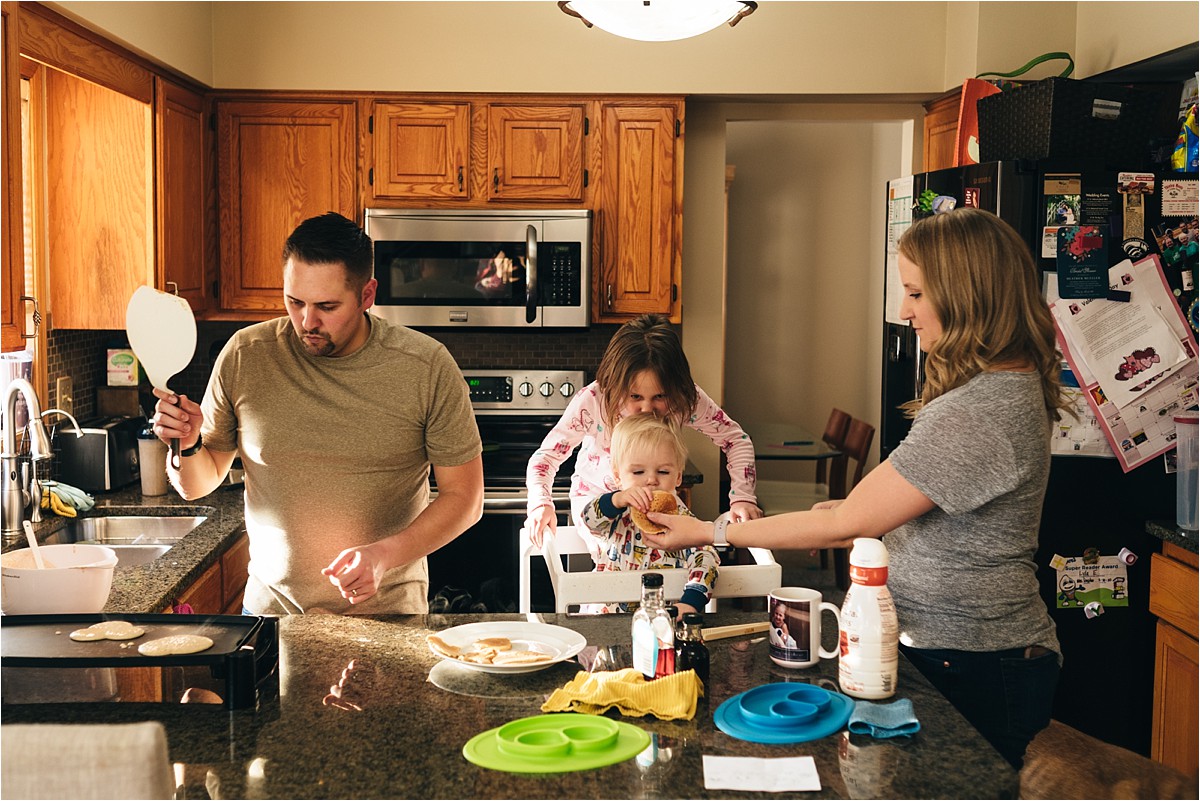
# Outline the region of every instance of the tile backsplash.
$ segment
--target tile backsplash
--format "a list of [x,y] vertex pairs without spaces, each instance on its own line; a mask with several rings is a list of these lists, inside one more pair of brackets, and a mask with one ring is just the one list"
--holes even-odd
[[[536,331],[499,329],[451,330],[427,330],[428,334],[444,344],[461,367],[467,369],[542,368],[553,369],[583,369],[591,380],[607,345],[618,325],[594,325],[587,329],[559,329]],[[50,396],[43,405],[46,409],[56,406],[55,379],[61,376],[72,376],[75,416],[81,422],[97,415],[96,390],[107,385],[106,359],[108,347],[128,347],[125,331],[62,330],[49,331],[47,371]],[[199,322],[197,326],[197,346],[194,361],[172,381],[172,388],[191,397],[202,397],[217,355],[232,334],[248,323],[218,322]]]

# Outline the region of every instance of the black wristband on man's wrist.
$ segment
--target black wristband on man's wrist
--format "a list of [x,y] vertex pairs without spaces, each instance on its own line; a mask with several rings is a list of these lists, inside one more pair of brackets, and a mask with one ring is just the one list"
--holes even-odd
[[188,448],[181,450],[179,455],[184,458],[192,456],[200,452],[203,446],[203,439],[201,433],[198,437],[194,445]]

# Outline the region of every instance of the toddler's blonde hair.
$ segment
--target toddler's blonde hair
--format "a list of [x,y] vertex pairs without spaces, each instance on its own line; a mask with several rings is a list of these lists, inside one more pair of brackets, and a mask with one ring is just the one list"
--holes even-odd
[[673,450],[678,467],[682,470],[686,464],[687,450],[680,436],[679,426],[673,421],[661,419],[650,413],[644,413],[622,418],[612,430],[610,454],[614,472],[631,461],[631,454],[638,452],[645,452],[660,445],[666,444]]

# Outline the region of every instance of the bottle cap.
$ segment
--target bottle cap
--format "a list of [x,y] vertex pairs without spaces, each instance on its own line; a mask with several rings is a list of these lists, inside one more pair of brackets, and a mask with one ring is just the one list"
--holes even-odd
[[698,625],[703,623],[703,616],[699,613],[685,613],[682,620],[685,625]]
[[663,577],[661,574],[654,571],[646,571],[642,577],[642,587],[663,587]]
[[851,565],[867,568],[885,568],[889,565],[887,549],[881,540],[873,538],[858,538],[854,540],[849,559]]

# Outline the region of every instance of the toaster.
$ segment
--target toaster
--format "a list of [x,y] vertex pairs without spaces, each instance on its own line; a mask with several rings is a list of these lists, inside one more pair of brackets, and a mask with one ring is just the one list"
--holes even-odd
[[83,437],[76,437],[72,429],[60,427],[54,439],[54,447],[58,480],[88,492],[115,491],[140,479],[137,438],[139,433],[147,424],[146,417],[111,417],[91,422],[81,427]]

